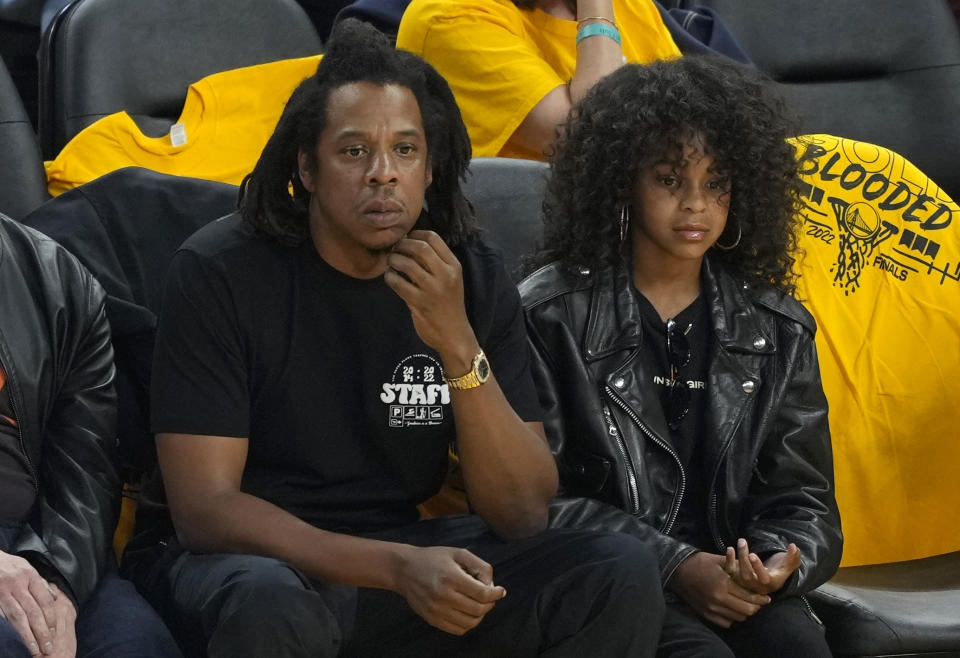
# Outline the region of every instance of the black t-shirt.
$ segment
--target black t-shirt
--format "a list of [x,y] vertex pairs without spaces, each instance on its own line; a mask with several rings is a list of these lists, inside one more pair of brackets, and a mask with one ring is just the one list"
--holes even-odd
[[[669,439],[677,454],[686,475],[686,487],[675,522],[669,534],[701,549],[713,551],[714,545],[708,523],[708,484],[711,476],[703,459],[703,441],[709,404],[707,386],[713,332],[708,308],[702,295],[673,318],[681,331],[685,331],[690,350],[690,361],[677,371],[678,385],[685,385],[690,393],[689,410],[676,429],[669,428]],[[638,290],[636,296],[641,310],[643,343],[642,362],[645,372],[650,373],[658,390],[668,386],[671,372],[666,343],[666,326],[653,306]]]
[[[315,526],[347,532],[371,531],[417,520],[416,505],[438,491],[446,471],[447,447],[454,438],[452,408],[439,357],[418,338],[407,306],[380,278],[356,280],[327,265],[309,241],[296,248],[283,247],[253,236],[233,215],[200,230],[176,253],[169,272],[153,367],[152,420],[153,431],[250,438],[242,490],[274,503]],[[468,317],[505,395],[523,420],[540,421],[541,411],[531,378],[519,297],[495,252],[480,244],[455,251],[463,266]]]
[[19,526],[27,516],[36,499],[36,492],[27,461],[22,452],[20,435],[10,396],[10,390],[2,364],[0,364],[0,526],[7,527]]

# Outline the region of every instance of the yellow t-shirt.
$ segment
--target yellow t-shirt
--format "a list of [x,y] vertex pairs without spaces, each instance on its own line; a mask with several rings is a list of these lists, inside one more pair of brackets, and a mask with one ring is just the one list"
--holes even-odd
[[800,137],[798,149],[805,183],[798,294],[818,322],[817,345],[832,434],[837,497],[845,536],[843,566],[914,559],[960,550],[960,534],[948,523],[960,507],[960,440],[960,394],[956,385],[960,378],[960,209],[931,180],[901,156],[880,146],[824,135]]
[[208,76],[190,86],[178,123],[183,126],[182,143],[175,144],[170,135],[155,138],[145,136],[125,111],[104,117],[74,136],[53,161],[45,162],[49,193],[54,196],[122,167],[137,166],[164,173],[224,182],[238,185],[252,169],[276,125],[288,99],[298,84],[316,71],[321,55],[285,60],[227,71]]
[[[446,78],[455,95],[471,138],[474,156],[498,156],[544,160],[543,154],[511,143],[510,138],[533,107],[551,91],[572,79],[576,66],[576,22],[557,18],[538,10],[520,10],[509,0],[413,0],[405,11],[398,33],[397,46],[424,57]],[[681,55],[652,0],[613,0],[614,13],[621,33],[623,53],[627,62],[640,64]]]

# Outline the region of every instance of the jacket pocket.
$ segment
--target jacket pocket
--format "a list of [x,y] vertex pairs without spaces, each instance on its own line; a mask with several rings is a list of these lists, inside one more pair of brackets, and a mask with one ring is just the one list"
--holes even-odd
[[571,491],[594,497],[601,493],[607,484],[612,467],[611,463],[608,459],[588,453],[579,453],[568,459],[567,466],[568,484]]

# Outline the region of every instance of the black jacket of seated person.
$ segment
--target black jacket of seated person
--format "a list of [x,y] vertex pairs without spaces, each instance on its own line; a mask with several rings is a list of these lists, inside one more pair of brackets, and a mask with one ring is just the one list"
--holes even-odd
[[91,595],[105,571],[118,512],[120,487],[115,465],[116,417],[113,356],[102,288],[74,257],[52,240],[0,214],[0,365],[6,381],[3,391],[14,413],[22,459],[35,495],[12,552],[27,559],[43,577],[59,585],[79,607]]
[[[691,477],[680,465],[659,398],[640,354],[643,341],[641,312],[628,270],[609,266],[595,272],[557,262],[539,269],[520,284],[534,356],[534,375],[545,411],[545,427],[560,468],[561,487],[566,495],[591,497],[630,512],[639,524],[620,523],[618,529],[642,537],[658,554],[662,581],[666,583],[680,563],[697,549],[721,553],[743,536],[762,560],[795,542],[804,561],[774,597],[807,593],[830,578],[838,567],[842,550],[840,519],[834,495],[832,457],[827,412],[814,345],[815,322],[801,304],[769,287],[743,285],[708,258],[705,262],[703,291],[713,325],[714,354],[706,381],[709,404],[701,446],[704,470],[709,476],[705,514],[715,546],[694,546],[671,534]],[[578,499],[554,506],[553,523],[610,529],[610,521]]]
[[171,258],[182,242],[201,226],[232,211],[236,206],[238,187],[224,183],[165,174],[138,167],[127,167],[112,172],[58,196],[39,207],[23,219],[23,223],[54,239],[76,257],[96,278],[106,293],[105,308],[110,327],[117,368],[116,385],[118,404],[119,461],[124,482],[137,482],[141,473],[150,471],[156,461],[148,420],[150,375],[157,316],[160,312],[164,277]]

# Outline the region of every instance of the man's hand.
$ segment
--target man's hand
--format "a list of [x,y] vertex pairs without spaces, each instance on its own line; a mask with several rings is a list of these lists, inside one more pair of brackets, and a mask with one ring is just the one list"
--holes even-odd
[[50,654],[54,651],[54,635],[57,628],[60,612],[57,604],[59,599],[67,599],[63,594],[58,597],[34,568],[25,559],[0,551],[0,614],[16,629],[24,643],[33,655]]
[[787,551],[775,553],[769,557],[765,563],[761,561],[758,555],[750,552],[747,541],[741,537],[737,544],[737,548],[727,547],[724,568],[733,580],[750,591],[763,594],[767,594],[779,590],[790,576],[802,563],[800,551],[794,543],[789,544]]
[[75,658],[77,649],[75,625],[76,617],[76,610],[70,598],[58,590],[55,584],[51,584],[51,588],[54,592],[56,597],[54,606],[57,614],[56,630],[52,641],[53,647],[52,651],[45,655],[49,658]]
[[414,611],[432,626],[455,635],[462,635],[479,624],[483,618],[506,593],[504,588],[493,584],[491,566],[465,549],[442,547],[410,547],[401,560],[396,577],[396,590],[403,596]]
[[735,622],[742,621],[753,615],[764,605],[771,601],[767,595],[751,592],[733,579],[725,569],[728,562],[728,557],[702,552],[696,552],[682,562],[667,585],[699,614],[712,623],[723,628],[728,628]]
[[[389,268],[385,275],[385,281],[407,304],[411,312],[416,330],[422,341],[434,349],[443,357],[451,351],[455,351],[466,342],[475,344],[475,338],[465,311],[462,272],[459,261],[440,236],[432,231],[416,230],[396,244],[388,259]],[[478,350],[471,348],[470,359]]]

